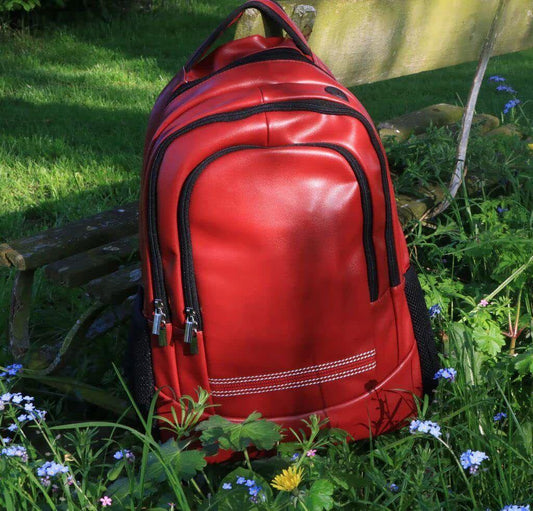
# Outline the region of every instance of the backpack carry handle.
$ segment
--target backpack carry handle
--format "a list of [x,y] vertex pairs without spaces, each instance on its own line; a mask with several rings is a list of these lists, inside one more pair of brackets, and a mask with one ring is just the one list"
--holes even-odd
[[184,67],[185,72],[189,72],[194,65],[202,58],[212,45],[225,30],[238,21],[245,10],[249,8],[255,8],[288,34],[292,39],[299,50],[310,58],[311,61],[315,62],[313,54],[304,36],[296,25],[279,5],[274,0],[248,0],[229,14],[227,18],[221,23],[201,45],[190,58],[187,62]]

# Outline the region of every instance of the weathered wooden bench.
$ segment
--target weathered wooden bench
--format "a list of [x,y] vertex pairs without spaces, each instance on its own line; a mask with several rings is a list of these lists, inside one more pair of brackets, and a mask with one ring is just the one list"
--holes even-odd
[[[11,350],[14,357],[19,358],[25,354],[30,346],[30,317],[32,292],[35,270],[44,267],[44,275],[51,281],[67,288],[82,287],[93,301],[66,335],[60,355],[66,350],[74,338],[84,332],[90,324],[108,305],[117,303],[125,299],[134,292],[140,281],[141,273],[138,260],[138,219],[137,204],[133,203],[86,218],[61,227],[57,227],[31,236],[0,245],[0,266],[7,266],[16,269],[10,304],[8,333]],[[58,364],[55,360],[49,367],[49,372]]]

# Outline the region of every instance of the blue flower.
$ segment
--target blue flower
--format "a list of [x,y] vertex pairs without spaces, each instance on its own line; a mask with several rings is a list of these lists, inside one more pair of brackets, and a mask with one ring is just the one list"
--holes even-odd
[[114,455],[113,454],[113,459],[120,460],[124,458],[132,463],[135,459],[135,455],[129,450],[125,449],[117,451],[116,451]]
[[297,461],[300,456],[300,454],[298,453],[294,453],[291,458],[291,461]]
[[523,506],[521,505],[508,505],[501,509],[503,510],[500,511],[530,511],[530,506],[528,505]]
[[6,371],[0,373],[0,378],[3,378],[7,376],[14,376],[21,370],[23,366],[20,364],[12,364],[6,367]]
[[48,461],[44,463],[44,464],[37,468],[37,475],[40,477],[53,477],[57,475],[62,473],[66,473],[69,471],[69,467],[63,465],[52,461]]
[[4,445],[5,445],[9,444],[12,440],[11,438],[6,436],[7,437],[1,437],[1,440]]
[[6,403],[10,402],[13,395],[14,394],[9,393],[5,393],[0,396],[0,400],[4,403]]
[[237,484],[240,485],[241,485],[245,484],[246,480],[247,479],[241,476],[239,476],[236,481]]
[[397,493],[399,491],[399,487],[394,483],[391,483],[387,485],[387,489],[393,493]]
[[16,404],[20,404],[23,400],[24,399],[21,393],[15,393],[17,394],[13,394],[11,398],[11,402]]
[[494,76],[489,77],[489,81],[498,82],[505,82],[505,78],[497,75],[492,75]]
[[231,490],[232,488],[232,484],[228,482],[227,483],[223,483],[222,488],[225,490]]
[[505,114],[509,113],[508,112],[522,102],[518,99],[516,98],[507,102],[504,107],[503,112]]
[[17,417],[17,421],[22,422],[34,420],[41,419],[45,420],[44,419],[47,411],[36,409],[32,410],[28,410],[28,414],[21,414]]
[[256,497],[262,489],[261,487],[255,484],[249,488],[249,495],[253,497]]
[[504,412],[500,412],[493,416],[494,421],[497,422],[501,421],[506,418],[507,418],[507,414]]
[[254,486],[256,484],[254,480],[252,480],[248,479],[247,481],[246,479],[245,486],[250,487]]
[[507,92],[511,94],[516,94],[517,92],[512,87],[505,85],[500,85],[496,87],[497,92],[498,91]]
[[435,374],[433,379],[437,380],[442,379],[443,379],[451,381],[455,381],[455,379],[457,375],[457,371],[453,368],[443,368],[445,369],[441,369]]
[[489,458],[484,452],[478,451],[472,451],[470,449],[461,454],[460,461],[461,464],[464,469],[469,469],[470,473],[474,474],[478,471],[479,467],[484,460],[488,460]]
[[410,434],[421,433],[426,433],[438,438],[442,435],[440,427],[437,423],[431,421],[427,421],[413,420],[410,425]]
[[429,312],[430,318],[435,318],[436,316],[441,314],[442,310],[440,305],[439,304],[435,304],[430,307]]
[[12,423],[11,425],[7,427],[8,431],[13,432],[17,431],[18,429],[18,425],[16,423]]
[[501,206],[498,206],[496,209],[499,214],[503,214],[504,212],[508,211],[508,208],[505,208]]
[[18,457],[23,461],[27,461],[28,457],[26,448],[23,446],[17,445],[13,445],[2,449],[0,453],[2,456],[13,457]]

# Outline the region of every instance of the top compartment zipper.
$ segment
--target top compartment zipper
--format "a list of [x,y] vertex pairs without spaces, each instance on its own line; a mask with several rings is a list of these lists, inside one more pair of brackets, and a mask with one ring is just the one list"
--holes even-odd
[[167,105],[180,95],[194,87],[206,81],[212,77],[231,69],[252,63],[269,61],[284,60],[292,60],[305,62],[317,67],[315,64],[306,57],[298,50],[286,47],[274,48],[258,52],[235,61],[205,76],[192,81],[183,83],[172,93],[167,102]]

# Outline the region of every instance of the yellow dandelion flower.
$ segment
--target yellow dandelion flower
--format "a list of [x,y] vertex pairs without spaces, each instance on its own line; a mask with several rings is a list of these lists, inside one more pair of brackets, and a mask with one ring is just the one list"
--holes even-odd
[[288,492],[293,490],[298,487],[298,486],[302,480],[302,475],[303,471],[301,467],[298,470],[295,466],[291,466],[287,469],[284,469],[281,474],[279,474],[272,480],[271,484],[274,488],[279,490]]
[[529,143],[528,146],[529,149],[533,151],[533,143]]

